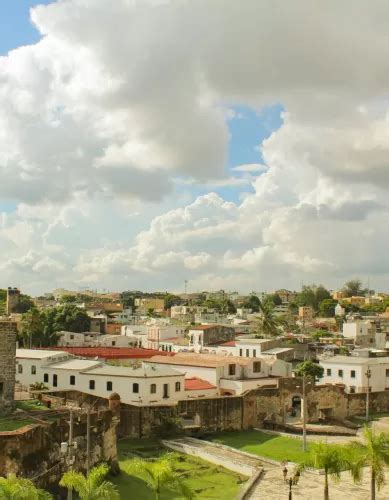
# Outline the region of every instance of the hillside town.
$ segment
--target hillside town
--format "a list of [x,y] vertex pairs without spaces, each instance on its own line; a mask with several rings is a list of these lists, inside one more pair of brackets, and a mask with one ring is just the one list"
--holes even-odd
[[[355,279],[347,282],[341,290],[331,291],[320,285],[303,286],[300,291],[280,290],[243,295],[224,291],[176,294],[133,291],[102,293],[90,290],[76,291],[58,289],[38,297],[30,297],[14,286],[0,291],[0,337],[1,393],[0,442],[3,451],[0,462],[0,476],[19,475],[28,478],[39,478],[38,484],[56,493],[60,477],[70,469],[87,472],[102,461],[108,462],[114,470],[118,470],[118,444],[121,439],[146,440],[158,438],[175,452],[198,454],[192,450],[199,438],[210,440],[226,432],[247,432],[252,429],[298,436],[302,439],[302,453],[306,452],[307,436],[324,435],[328,438],[353,437],[370,416],[385,415],[389,409],[389,295],[363,288],[361,280]],[[251,477],[267,466],[258,462],[250,472],[232,467],[233,471]],[[228,467],[213,448],[215,463]],[[37,455],[46,459],[36,461]]]

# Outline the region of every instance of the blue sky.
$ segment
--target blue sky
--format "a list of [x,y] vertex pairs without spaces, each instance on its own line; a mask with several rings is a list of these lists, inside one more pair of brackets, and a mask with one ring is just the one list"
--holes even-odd
[[19,46],[33,43],[39,41],[39,34],[30,21],[29,16],[29,11],[30,7],[41,4],[45,4],[52,3],[52,0],[1,0],[0,5],[0,55],[5,55],[10,50]]

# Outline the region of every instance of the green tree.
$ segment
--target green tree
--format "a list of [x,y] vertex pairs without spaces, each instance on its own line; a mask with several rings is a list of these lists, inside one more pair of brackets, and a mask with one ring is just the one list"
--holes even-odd
[[164,297],[164,301],[165,307],[166,309],[170,309],[173,306],[182,304],[183,301],[182,300],[179,296],[173,294],[167,293]]
[[23,294],[20,294],[18,303],[15,305],[14,312],[17,313],[22,314],[27,312],[31,309],[35,307],[35,305],[31,298],[27,295]]
[[90,327],[90,319],[85,311],[72,304],[66,304],[54,309],[55,311],[53,329],[54,332],[64,331],[81,332],[89,331]]
[[366,294],[367,290],[363,288],[362,287],[362,283],[360,279],[352,279],[345,283],[345,284],[342,289],[342,290],[346,295],[347,297],[356,296],[362,296]]
[[350,446],[351,451],[355,451],[356,455],[351,462],[351,472],[355,481],[359,482],[362,477],[364,467],[370,468],[370,480],[371,500],[375,500],[376,496],[376,486],[378,490],[385,484],[385,469],[389,462],[389,435],[384,433],[375,433],[371,427],[365,425],[363,434],[364,438],[364,442],[354,441]]
[[42,341],[44,324],[42,318],[40,311],[36,308],[32,308],[27,312],[22,315],[21,322],[21,333],[24,347],[32,347],[32,345],[36,345],[42,347]]
[[309,360],[302,362],[297,365],[295,372],[297,376],[305,376],[313,378],[314,380],[318,379],[322,377],[324,373],[324,370],[322,366]]
[[335,308],[337,304],[337,300],[330,299],[326,299],[322,300],[319,305],[319,312],[321,317],[325,317],[327,318],[334,317],[335,315]]
[[247,309],[251,309],[254,312],[259,312],[259,306],[260,300],[253,292],[243,304],[243,307]]
[[27,479],[17,477],[11,473],[7,478],[0,477],[0,499],[9,500],[51,500],[52,498],[51,494],[41,489],[36,488],[33,482]]
[[187,499],[191,499],[194,498],[192,491],[186,486],[181,477],[175,470],[175,455],[170,453],[169,453],[155,460],[134,459],[130,463],[126,471],[130,474],[139,474],[153,492],[155,496],[155,500],[159,500],[162,490],[167,487],[175,489],[180,495]]
[[349,467],[350,463],[348,460],[348,455],[342,447],[335,445],[331,445],[321,442],[317,443],[312,443],[310,446],[310,457],[303,465],[304,467],[309,466],[324,470],[324,500],[329,500],[329,476],[336,482],[340,482],[341,472]]
[[280,330],[283,322],[280,318],[276,316],[274,312],[274,308],[271,301],[263,302],[259,301],[259,310],[260,314],[257,318],[257,322],[258,326],[259,334],[263,334],[265,336],[276,336],[280,334]]
[[331,297],[329,291],[322,285],[312,285],[308,286],[306,285],[302,287],[302,291],[297,295],[295,301],[297,306],[311,306],[317,312],[319,307],[320,302]]
[[115,486],[110,482],[105,479],[109,471],[107,464],[102,464],[93,468],[87,477],[80,473],[73,471],[69,471],[64,474],[59,484],[65,488],[72,489],[76,491],[80,500],[116,500],[121,498]]

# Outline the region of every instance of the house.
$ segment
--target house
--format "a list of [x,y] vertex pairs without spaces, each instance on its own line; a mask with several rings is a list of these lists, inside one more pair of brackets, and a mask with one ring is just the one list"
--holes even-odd
[[248,390],[265,386],[275,386],[277,383],[277,377],[291,376],[292,369],[290,364],[270,357],[252,358],[244,358],[227,355],[188,353],[178,353],[172,357],[155,356],[144,362],[153,365],[162,365],[174,368],[185,374],[186,378],[196,377],[205,380],[220,390],[220,394],[231,395],[238,395]]
[[386,337],[385,333],[377,331],[376,325],[374,321],[358,319],[354,319],[356,320],[343,323],[343,336],[347,339],[351,339],[355,345],[362,347],[370,347],[385,348],[386,342]]
[[165,305],[163,298],[153,297],[142,297],[140,298],[135,298],[134,304],[137,309],[138,314],[145,315],[147,314],[149,310],[153,310],[153,311],[158,313],[163,312]]
[[151,349],[159,349],[161,343],[169,338],[171,342],[184,338],[185,334],[185,328],[181,326],[171,325],[166,325],[154,324],[147,327],[147,339],[145,347]]
[[293,361],[295,349],[292,347],[283,347],[281,339],[258,339],[244,336],[240,336],[234,340],[226,342],[216,346],[210,346],[207,351],[215,352],[219,354],[230,354],[235,356],[256,358],[265,355],[273,356],[277,359],[282,359],[286,361]]
[[78,346],[82,347],[83,346],[94,345],[97,343],[97,339],[101,337],[101,334],[96,332],[81,332],[83,333],[65,331],[61,331],[57,334],[59,335],[57,345],[60,346]]
[[298,310],[298,315],[300,319],[305,320],[312,320],[314,313],[313,308],[310,306],[300,306]]
[[234,339],[235,334],[235,330],[230,327],[214,324],[216,325],[204,325],[194,326],[189,329],[188,337],[189,339],[189,347],[193,347],[196,351],[200,351],[204,346],[209,346],[215,344],[222,343]]
[[[324,375],[320,380],[319,384],[327,384],[340,385],[345,387],[345,391],[349,393],[366,393],[368,385],[370,388],[370,392],[377,392],[389,390],[389,357],[386,356],[380,357],[342,356],[339,355],[320,360],[320,364],[324,369]],[[370,374],[370,378],[368,380],[368,374]]]
[[288,304],[294,301],[297,295],[296,292],[294,292],[284,289],[279,289],[274,292],[274,295],[278,295],[281,299],[283,304]]

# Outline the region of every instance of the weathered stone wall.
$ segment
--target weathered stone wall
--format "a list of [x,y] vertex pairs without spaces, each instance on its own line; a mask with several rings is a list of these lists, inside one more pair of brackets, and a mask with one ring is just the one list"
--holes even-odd
[[0,412],[14,408],[15,372],[16,367],[15,365],[16,343],[17,326],[16,323],[5,321],[0,321]]

